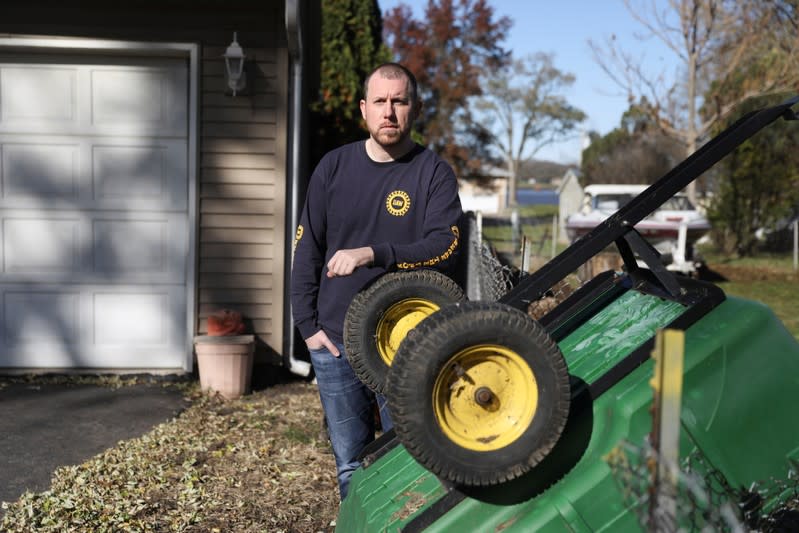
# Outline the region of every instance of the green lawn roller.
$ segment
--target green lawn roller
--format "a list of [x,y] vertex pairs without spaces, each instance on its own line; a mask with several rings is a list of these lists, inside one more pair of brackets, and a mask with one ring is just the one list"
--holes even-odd
[[[683,330],[685,339],[678,443],[682,481],[673,522],[663,530],[735,529],[734,522],[765,531],[792,531],[799,522],[799,511],[783,505],[791,498],[799,503],[799,345],[769,309],[758,303],[727,297],[716,285],[672,274],[633,226],[747,139],[778,118],[796,121],[797,98],[746,115],[536,272],[524,278],[497,302],[463,301],[463,294],[429,271],[400,275],[386,276],[356,298],[348,314],[345,336],[357,373],[371,388],[386,393],[395,426],[366,449],[337,519],[337,532],[404,531],[502,531],[531,532],[646,531],[643,518],[659,511],[646,490],[652,455],[642,455],[652,429],[652,351],[657,330]],[[615,244],[625,264],[624,272],[607,271],[596,276],[536,321],[527,314],[527,308],[606,247]]]

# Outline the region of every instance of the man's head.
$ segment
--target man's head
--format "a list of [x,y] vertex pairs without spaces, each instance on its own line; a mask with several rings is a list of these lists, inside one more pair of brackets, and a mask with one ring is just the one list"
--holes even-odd
[[415,107],[418,103],[418,86],[417,81],[412,72],[402,65],[398,63],[383,63],[374,69],[365,79],[363,85],[364,100],[368,96],[369,84],[372,77],[377,74],[388,79],[406,79],[409,83],[409,96]]
[[398,145],[409,138],[413,123],[417,116],[420,106],[416,79],[408,69],[396,63],[386,63],[374,69],[364,82],[364,99],[360,101],[360,108],[371,137],[380,145],[386,147]]

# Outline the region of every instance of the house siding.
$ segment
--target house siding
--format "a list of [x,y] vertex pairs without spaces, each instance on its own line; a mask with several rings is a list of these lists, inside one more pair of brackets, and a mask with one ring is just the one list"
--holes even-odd
[[[195,232],[196,281],[195,308],[187,310],[194,319],[194,334],[205,334],[207,316],[216,309],[232,308],[244,313],[259,341],[258,360],[271,359],[283,348],[285,234],[287,173],[286,168],[289,71],[282,1],[181,2],[177,1],[143,2],[118,6],[107,2],[85,2],[77,9],[70,2],[4,1],[0,32],[4,36],[74,37],[135,41],[180,42],[200,44],[197,175],[188,177],[197,185]],[[243,93],[233,97],[227,93],[222,55],[236,31],[252,74]]]
[[285,150],[287,93],[285,75],[287,69],[285,52],[279,50],[263,48],[244,50],[257,69],[253,86],[247,88],[244,96],[221,96],[226,89],[223,63],[218,59],[224,52],[224,47],[204,46],[203,51],[201,110],[199,213],[199,262],[197,332],[205,333],[207,315],[220,308],[232,308],[242,312],[269,352],[278,352],[282,342],[284,236],[285,232],[285,159],[278,150]]

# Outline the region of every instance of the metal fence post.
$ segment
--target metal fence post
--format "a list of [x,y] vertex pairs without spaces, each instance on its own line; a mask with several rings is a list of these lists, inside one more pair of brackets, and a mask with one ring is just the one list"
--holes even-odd
[[513,209],[511,213],[511,232],[512,246],[515,254],[518,252],[520,244],[521,232],[520,222],[519,218],[519,214],[517,209]]
[[482,262],[482,213],[477,211],[474,219],[469,219],[472,226],[469,233],[470,237],[468,260],[468,271],[467,296],[470,300],[475,301],[482,299],[482,270],[481,266]]
[[793,269],[795,273],[799,269],[799,217],[793,223]]
[[556,213],[552,218],[552,233],[551,252],[551,256],[553,259],[556,255],[556,244],[558,232],[558,216]]
[[527,236],[522,236],[521,264],[521,268],[522,272],[526,273],[530,273],[531,263],[531,244]]

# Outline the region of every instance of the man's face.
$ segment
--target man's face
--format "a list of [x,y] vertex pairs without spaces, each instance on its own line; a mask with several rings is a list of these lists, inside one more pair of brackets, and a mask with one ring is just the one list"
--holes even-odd
[[410,135],[413,122],[416,117],[416,109],[409,95],[409,84],[407,78],[390,79],[382,77],[380,72],[376,72],[369,80],[366,100],[361,100],[360,108],[368,130],[372,138],[379,144],[386,147],[398,144]]

